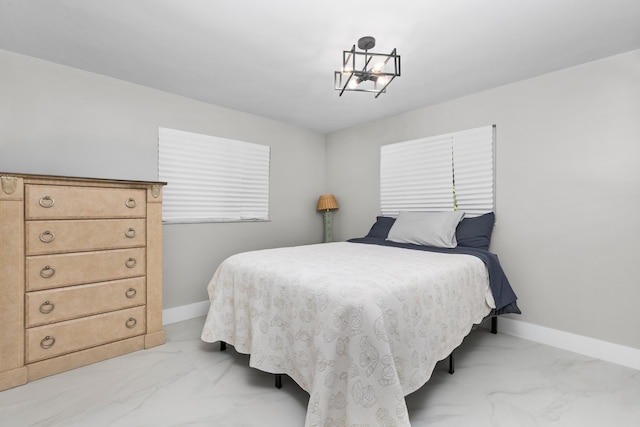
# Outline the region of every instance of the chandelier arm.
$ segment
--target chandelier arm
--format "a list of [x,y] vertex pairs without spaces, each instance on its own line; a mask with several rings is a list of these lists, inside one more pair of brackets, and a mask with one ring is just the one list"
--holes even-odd
[[[339,96],[341,96],[347,88],[350,81],[354,74],[355,64],[355,60],[356,48],[355,43],[350,51],[343,51],[343,66],[341,71],[341,75],[343,75],[348,62],[352,62],[351,69],[352,70],[349,74],[349,76],[342,86],[340,91]],[[340,80],[342,81],[342,77]]]
[[389,61],[393,56],[394,61],[397,55],[396,54],[396,50],[394,47],[394,49],[389,55],[385,55],[386,57],[386,59],[384,61],[384,65],[386,66]]
[[343,92],[345,91],[348,86],[349,81],[350,81],[354,74],[355,73],[350,73],[349,76],[342,87],[341,92],[340,90],[339,96],[342,96]]
[[371,74],[371,71],[368,70],[368,67],[373,58],[373,56],[368,56],[368,60],[367,58],[367,54],[365,51],[365,63],[363,67],[362,72],[367,74],[367,75]]
[[[343,51],[343,71],[350,60],[353,64],[352,65],[352,69],[356,68],[355,67],[355,55],[356,53],[355,48],[356,50],[355,43],[350,51]],[[346,56],[345,53],[349,53]],[[346,59],[347,57],[348,55],[348,59]]]
[[386,88],[391,82],[395,77],[395,76],[396,75],[392,76],[382,88],[378,91],[374,97],[376,100],[380,94],[386,91]]

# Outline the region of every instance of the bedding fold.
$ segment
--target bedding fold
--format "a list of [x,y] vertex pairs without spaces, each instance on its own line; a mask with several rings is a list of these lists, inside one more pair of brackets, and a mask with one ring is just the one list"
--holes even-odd
[[513,313],[514,314],[522,314],[517,304],[517,297],[511,286],[509,281],[500,263],[497,255],[489,251],[477,248],[458,246],[454,248],[443,248],[395,242],[380,238],[365,237],[351,239],[347,241],[353,243],[371,244],[432,252],[456,254],[465,254],[474,256],[482,260],[487,267],[489,275],[490,286],[496,306],[495,313],[497,315]]

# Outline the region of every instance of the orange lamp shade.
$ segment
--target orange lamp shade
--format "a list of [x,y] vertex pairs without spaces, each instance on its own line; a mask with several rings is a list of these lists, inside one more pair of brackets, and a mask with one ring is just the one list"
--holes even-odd
[[320,195],[317,206],[317,211],[327,211],[339,209],[339,206],[333,194]]

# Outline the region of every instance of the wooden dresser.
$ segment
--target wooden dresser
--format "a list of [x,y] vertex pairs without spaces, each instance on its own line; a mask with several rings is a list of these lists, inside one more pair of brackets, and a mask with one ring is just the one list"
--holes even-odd
[[0,391],[36,379],[134,351],[163,344],[165,336],[162,326],[162,187],[165,183],[63,177],[0,173]]

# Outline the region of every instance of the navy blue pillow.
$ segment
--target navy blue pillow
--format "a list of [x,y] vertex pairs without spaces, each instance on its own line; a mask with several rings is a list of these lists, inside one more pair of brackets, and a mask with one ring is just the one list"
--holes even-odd
[[456,231],[456,238],[458,246],[470,247],[488,250],[495,219],[495,214],[491,212],[477,217],[469,218],[464,218],[458,225]]
[[388,235],[389,231],[395,222],[395,218],[382,216],[377,216],[376,224],[374,223],[369,232],[365,237],[379,238],[386,239]]

